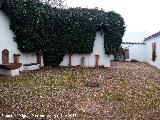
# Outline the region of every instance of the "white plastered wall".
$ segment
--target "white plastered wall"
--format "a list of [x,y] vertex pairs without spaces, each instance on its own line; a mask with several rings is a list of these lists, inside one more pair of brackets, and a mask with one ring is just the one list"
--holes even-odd
[[122,48],[127,49],[129,49],[129,59],[132,60],[130,59],[135,59],[142,62],[146,62],[146,45],[144,44],[122,44],[122,46],[121,44]]
[[[14,35],[14,33],[9,29],[10,21],[8,17],[5,13],[0,10],[0,64],[2,64],[2,52],[5,48],[6,49],[9,51],[9,62],[12,63],[14,62],[13,54],[18,54],[22,55],[20,57],[20,63],[25,64],[36,63],[37,61],[36,54],[32,53],[26,54],[27,53],[22,53],[18,50],[17,45],[14,41],[13,39]],[[43,56],[42,58],[42,67],[43,65]],[[23,70],[23,66],[19,69],[22,70]]]
[[[71,58],[72,60],[71,59],[72,63],[72,67],[73,66],[81,65],[81,58],[84,57],[85,57],[85,66],[88,67],[95,67],[95,64],[96,60],[95,55],[99,55],[99,66],[104,65],[104,67],[110,67],[110,55],[105,54],[104,43],[104,34],[101,35],[101,32],[96,32],[96,37],[94,43],[93,52],[89,54],[72,54]],[[69,62],[69,56],[67,55],[65,55],[62,62],[61,61],[60,66],[68,66]]]
[[[160,36],[156,37],[155,37],[145,41],[146,45],[146,62],[160,69]],[[156,43],[156,56],[157,56],[155,60],[156,61],[152,61],[152,43]]]

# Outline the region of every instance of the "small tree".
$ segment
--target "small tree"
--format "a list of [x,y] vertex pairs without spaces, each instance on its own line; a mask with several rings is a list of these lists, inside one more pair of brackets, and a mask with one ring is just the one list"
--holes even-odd
[[125,58],[125,50],[120,46],[119,50],[116,52],[114,56],[116,60],[123,59],[124,62]]

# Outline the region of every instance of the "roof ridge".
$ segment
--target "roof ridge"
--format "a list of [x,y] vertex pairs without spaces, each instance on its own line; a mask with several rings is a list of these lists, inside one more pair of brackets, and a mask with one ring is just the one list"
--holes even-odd
[[143,42],[122,42],[122,44],[146,44]]
[[160,35],[160,31],[158,32],[157,32],[153,34],[148,37],[144,38],[144,41],[148,40],[152,38],[154,38]]

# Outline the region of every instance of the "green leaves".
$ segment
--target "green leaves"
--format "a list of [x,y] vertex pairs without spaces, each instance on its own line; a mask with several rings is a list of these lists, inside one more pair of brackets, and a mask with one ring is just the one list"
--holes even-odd
[[105,46],[105,50],[107,54],[111,54],[115,52],[119,47],[122,41],[122,38],[125,31],[125,24],[123,18],[118,14],[112,11],[110,12],[104,12],[106,11],[96,9],[78,8],[60,9],[51,7],[49,4],[45,4],[37,0],[5,0],[2,5],[2,10],[7,13],[10,18],[11,22],[10,29],[16,34],[15,40],[18,44],[18,48],[23,52],[34,52],[41,51],[44,56],[45,65],[54,65],[58,66],[63,59],[64,55],[69,52],[74,53],[91,53],[93,49],[94,39],[96,32],[102,29],[105,33],[104,41]]

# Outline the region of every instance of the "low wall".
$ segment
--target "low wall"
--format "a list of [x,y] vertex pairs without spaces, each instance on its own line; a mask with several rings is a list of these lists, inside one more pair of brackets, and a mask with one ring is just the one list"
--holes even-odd
[[[72,55],[71,56],[71,65],[74,66],[81,66],[81,59],[82,57],[86,58],[84,60],[84,67],[95,67],[96,65],[96,59],[95,55],[91,54],[74,54]],[[99,55],[99,60],[98,64],[99,66],[110,67],[110,56],[105,54],[103,55]],[[61,61],[60,66],[69,66],[69,55],[65,55],[62,62]]]

